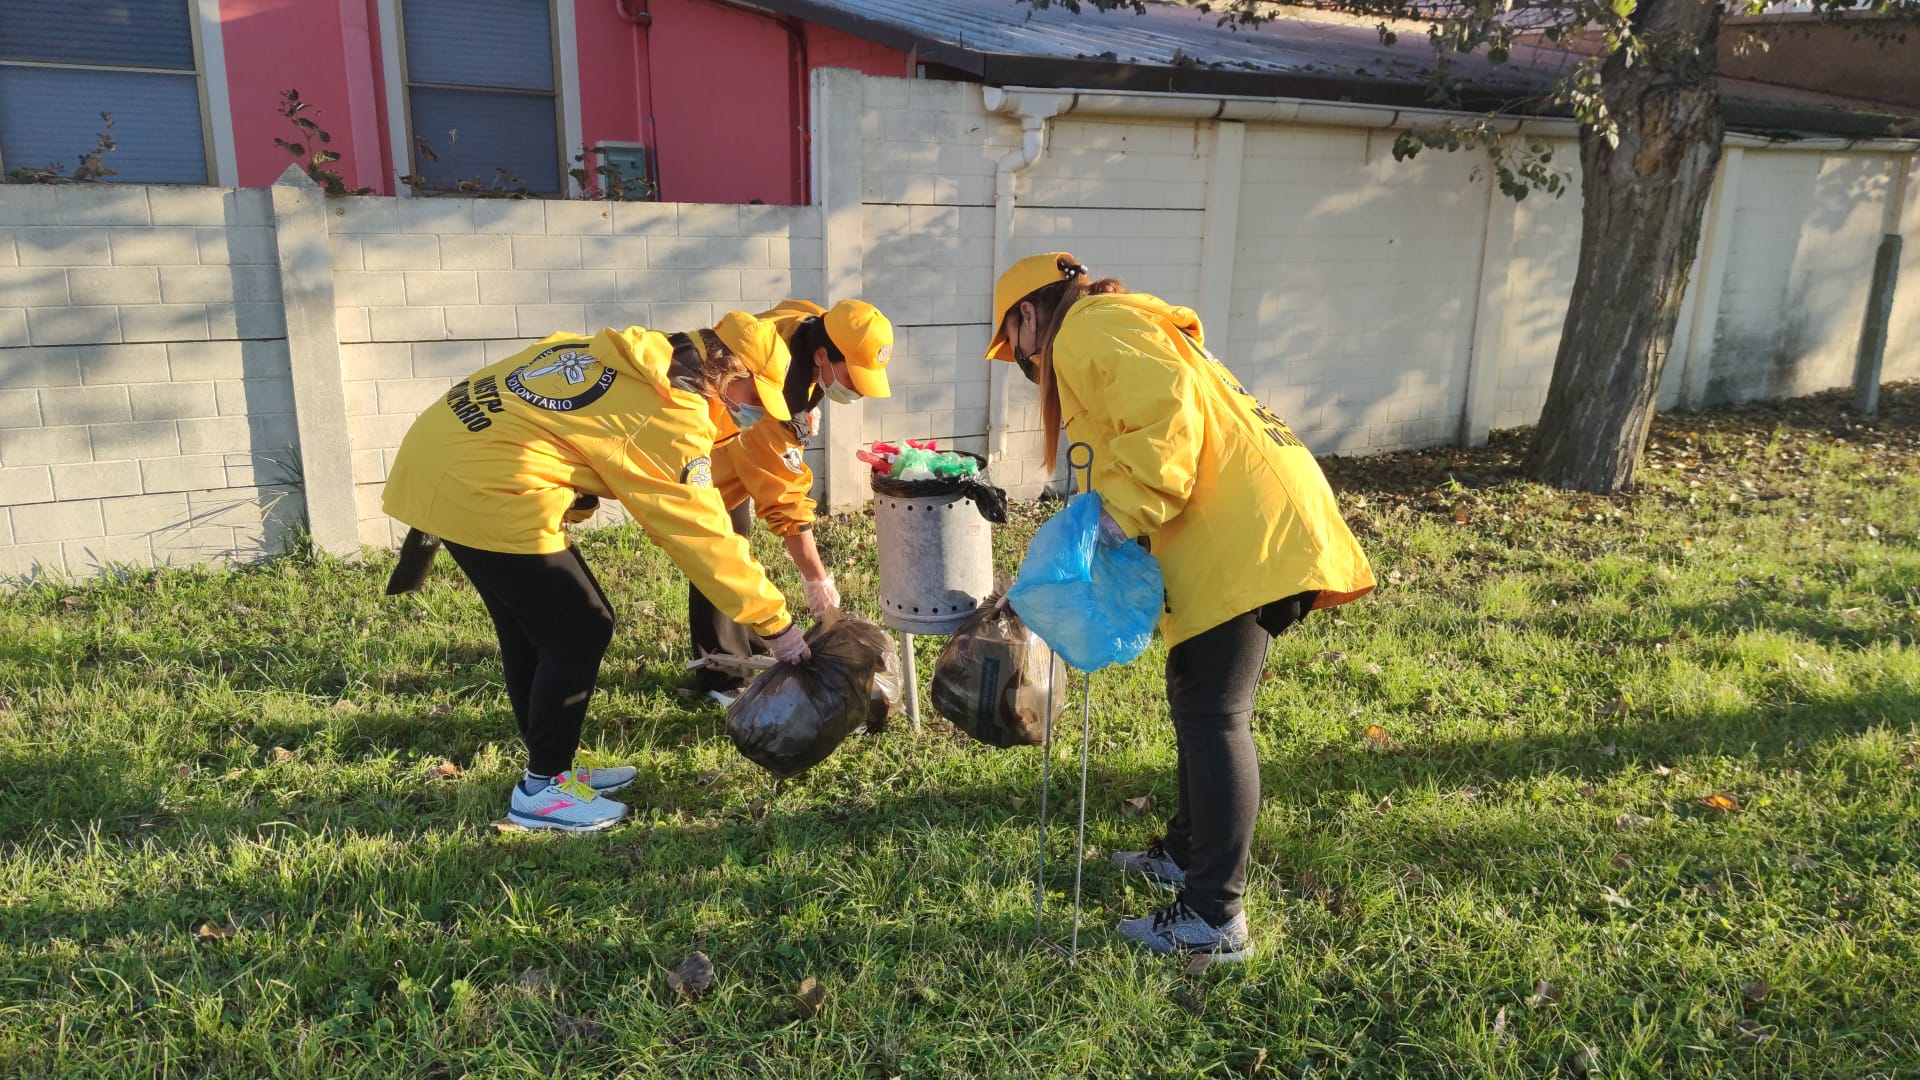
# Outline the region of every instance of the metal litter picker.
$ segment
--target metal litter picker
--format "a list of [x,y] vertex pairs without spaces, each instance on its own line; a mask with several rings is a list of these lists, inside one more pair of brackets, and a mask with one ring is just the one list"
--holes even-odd
[[[1077,944],[1082,904],[1082,874],[1084,863],[1087,783],[1090,736],[1090,714],[1093,672],[1082,672],[1082,739],[1081,743],[1078,818],[1076,840],[1072,927],[1068,957],[1071,965],[1077,958]],[[1038,857],[1036,872],[1036,940],[1041,935],[1046,884],[1045,877],[1048,830],[1048,799],[1052,753],[1054,666],[1049,666],[1048,714],[1042,744]],[[1091,490],[1092,447],[1085,442],[1075,442],[1068,447],[1069,495]]]

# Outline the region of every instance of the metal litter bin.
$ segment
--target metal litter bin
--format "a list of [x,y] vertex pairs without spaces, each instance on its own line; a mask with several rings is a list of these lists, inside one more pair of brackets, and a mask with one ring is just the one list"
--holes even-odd
[[985,601],[992,592],[991,527],[968,495],[952,494],[930,497],[874,496],[874,508],[883,622],[896,629],[913,634],[951,633]]
[[902,632],[909,713],[918,726],[918,689],[912,638],[915,634],[942,634],[954,631],[990,597],[993,587],[991,525],[972,496],[935,480],[923,483],[941,493],[922,496],[893,493],[914,488],[916,484],[877,479],[872,507],[875,521],[882,623]]

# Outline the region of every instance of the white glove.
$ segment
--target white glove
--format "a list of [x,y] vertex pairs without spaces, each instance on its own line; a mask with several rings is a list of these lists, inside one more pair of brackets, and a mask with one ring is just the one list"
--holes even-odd
[[783,663],[793,663],[809,658],[811,653],[804,639],[802,631],[797,623],[791,625],[783,632],[770,638],[763,638],[774,658]]
[[829,573],[824,579],[817,581],[803,581],[807,603],[810,613],[817,619],[824,617],[827,612],[841,608],[841,598],[838,592],[833,575]]
[[1113,547],[1127,542],[1127,538],[1125,533],[1114,518],[1103,507],[1100,512],[1098,539],[1102,546]]

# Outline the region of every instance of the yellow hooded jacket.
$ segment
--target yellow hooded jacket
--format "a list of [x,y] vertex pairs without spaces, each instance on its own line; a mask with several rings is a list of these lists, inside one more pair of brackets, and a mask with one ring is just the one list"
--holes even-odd
[[1167,600],[1161,630],[1170,647],[1270,601],[1317,589],[1319,608],[1355,600],[1375,587],[1369,563],[1342,518],[1332,491],[1314,458],[1282,421],[1251,395],[1202,346],[1202,328],[1195,313],[1146,294],[1109,294],[1085,297],[1070,309],[1052,346],[1067,436],[1093,447],[1092,488],[1100,493],[1106,509],[1129,537],[1144,537],[1164,572]]
[[[790,536],[812,529],[817,503],[809,496],[815,479],[803,457],[804,444],[814,431],[815,412],[795,408],[792,420],[783,422],[768,416],[742,433],[722,407],[714,406],[711,416],[718,430],[713,453],[713,478],[728,509],[748,498],[753,500],[755,512],[778,536]],[[808,318],[824,314],[824,308],[806,300],[787,300],[756,317],[774,324],[780,337],[789,343],[800,324]]]
[[733,533],[712,473],[714,429],[707,397],[672,386],[668,378],[673,346],[662,332],[633,327],[587,337],[559,333],[463,379],[418,417],[405,436],[384,488],[385,513],[417,529],[467,547],[507,553],[545,554],[563,551],[568,543],[561,519],[579,493],[618,499],[652,539],[721,611],[767,637],[792,624],[785,600],[754,559],[745,539]]

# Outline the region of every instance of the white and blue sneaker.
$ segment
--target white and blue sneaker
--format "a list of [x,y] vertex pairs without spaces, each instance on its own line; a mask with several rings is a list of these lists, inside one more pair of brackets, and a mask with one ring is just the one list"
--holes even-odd
[[1122,851],[1113,853],[1111,861],[1124,871],[1145,876],[1155,885],[1163,890],[1176,892],[1183,888],[1186,880],[1183,868],[1169,856],[1160,838],[1155,838],[1145,851]]
[[570,772],[563,772],[551,778],[549,785],[530,794],[520,782],[514,786],[508,818],[514,823],[529,829],[554,829],[579,832],[595,831],[613,825],[625,815],[627,808],[623,803],[596,795],[594,789]]
[[590,768],[577,767],[572,771],[575,777],[593,789],[596,794],[605,795],[625,788],[632,784],[637,774],[637,768],[630,766],[606,766],[608,767]]
[[1118,928],[1122,935],[1140,943],[1152,952],[1165,954],[1208,955],[1215,962],[1237,962],[1245,959],[1253,949],[1245,912],[1237,914],[1224,926],[1214,927],[1182,902],[1175,901],[1154,914],[1120,922]]

